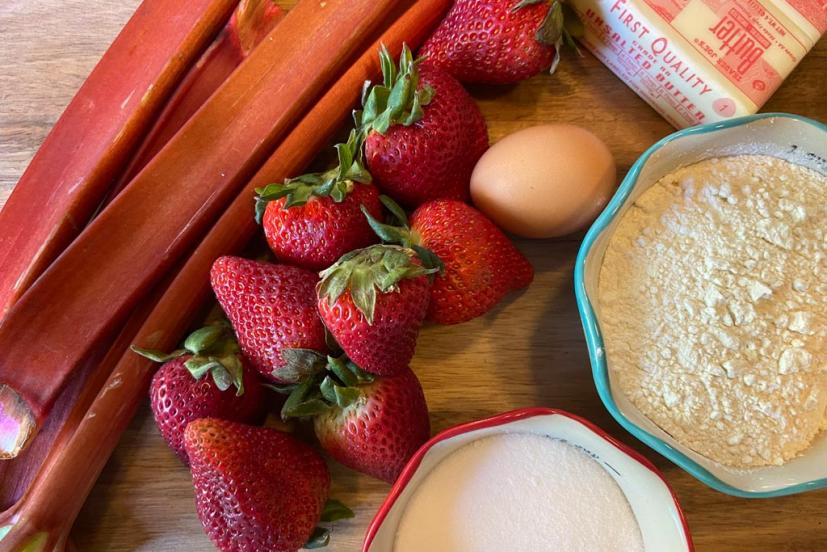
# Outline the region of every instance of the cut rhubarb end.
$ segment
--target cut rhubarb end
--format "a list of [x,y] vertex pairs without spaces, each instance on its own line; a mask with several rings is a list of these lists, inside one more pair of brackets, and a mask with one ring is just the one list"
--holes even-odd
[[35,434],[37,425],[35,416],[27,402],[13,389],[6,385],[0,385],[0,459],[11,459],[17,457],[26,447]]

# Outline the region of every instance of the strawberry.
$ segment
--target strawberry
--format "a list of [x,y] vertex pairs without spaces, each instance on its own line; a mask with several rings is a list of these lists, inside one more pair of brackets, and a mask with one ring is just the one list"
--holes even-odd
[[457,0],[443,21],[418,52],[428,63],[445,71],[464,83],[499,84],[514,83],[531,77],[556,64],[558,51],[563,40],[572,45],[573,41],[564,29],[563,6],[559,0]]
[[186,340],[183,349],[167,354],[133,347],[133,351],[163,364],[153,377],[150,389],[150,403],[156,424],[166,442],[185,464],[189,463],[184,444],[184,430],[192,420],[207,417],[211,417],[246,423],[258,423],[263,417],[265,409],[263,389],[253,371],[246,367],[238,354],[238,346],[231,334],[228,323],[217,323],[194,332]]
[[215,260],[211,270],[211,285],[221,306],[231,321],[243,353],[253,367],[271,381],[280,382],[279,371],[285,364],[283,353],[292,348],[327,351],[325,331],[317,312],[315,288],[319,278],[315,273],[299,268],[286,265],[279,265],[235,257],[225,256]]
[[470,176],[476,163],[488,147],[487,127],[481,113],[473,100],[458,82],[443,70],[413,61],[410,50],[404,47],[397,71],[388,51],[383,48],[380,54],[385,82],[369,88],[364,96],[363,110],[355,115],[357,124],[365,135],[365,157],[369,169],[379,187],[405,205],[413,207],[431,199],[446,198],[468,200]]
[[430,281],[427,275],[437,271],[420,265],[413,250],[388,245],[375,245],[346,254],[334,265],[321,273],[322,279],[318,287],[318,309],[323,321],[344,352],[363,370],[380,375],[391,375],[405,370],[414,354],[416,339],[428,306]]
[[414,373],[408,368],[393,376],[373,376],[361,370],[346,357],[324,359],[320,356],[318,366],[324,366],[293,390],[282,411],[283,418],[312,415],[315,433],[323,449],[336,460],[346,466],[390,483],[394,482],[411,456],[430,436],[429,413],[422,388]]
[[309,446],[289,435],[270,428],[254,427],[207,417],[190,423],[185,432],[186,449],[191,461],[191,471],[195,489],[197,513],[207,534],[220,551],[244,551],[295,552],[307,543],[322,515],[329,491],[330,477],[324,460]]
[[427,315],[428,319],[441,324],[454,324],[464,322],[486,313],[498,303],[508,292],[528,286],[533,278],[533,268],[529,262],[497,226],[476,209],[462,202],[453,200],[437,200],[423,204],[412,214],[409,226],[404,211],[389,198],[383,196],[382,201],[403,225],[398,227],[382,224],[365,212],[372,226],[385,241],[398,243],[417,250],[425,266],[441,266],[440,274],[435,277],[431,290],[431,298]]
[[359,210],[361,206],[378,215],[381,211],[378,190],[370,184],[372,176],[362,167],[360,134],[353,131],[347,143],[336,145],[339,161],[338,166],[324,173],[314,173],[287,180],[282,184],[272,184],[257,190],[256,218],[263,226],[266,240],[279,261],[316,271],[326,268],[347,252],[370,245],[378,241]]

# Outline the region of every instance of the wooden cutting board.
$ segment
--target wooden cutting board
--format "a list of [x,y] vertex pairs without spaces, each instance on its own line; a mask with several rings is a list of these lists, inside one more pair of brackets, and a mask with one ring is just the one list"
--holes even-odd
[[[460,326],[424,329],[413,365],[422,381],[431,410],[433,431],[514,408],[537,405],[561,408],[586,417],[644,453],[664,472],[684,506],[698,551],[762,550],[809,551],[827,550],[827,490],[773,500],[742,500],[714,492],[636,441],[613,421],[596,396],[572,289],[572,267],[581,236],[566,239],[518,242],[537,269],[537,279],[527,291],[510,297],[487,316]],[[0,5],[0,203],[4,202],[29,160],[73,94],[138,3],[134,0],[1,0]],[[72,538],[80,551],[212,551],[195,515],[189,473],[164,446],[145,405],[131,425],[98,482],[76,524]],[[648,145],[674,130],[589,54],[580,59],[568,52],[556,76],[541,76],[516,86],[472,89],[488,121],[492,142],[519,128],[541,123],[568,122],[590,128],[609,144],[623,173]],[[794,112],[827,122],[827,41],[822,40],[769,102],[764,110]],[[356,519],[335,526],[331,551],[359,551],[365,529],[390,486],[333,465],[333,494],[355,508]]]

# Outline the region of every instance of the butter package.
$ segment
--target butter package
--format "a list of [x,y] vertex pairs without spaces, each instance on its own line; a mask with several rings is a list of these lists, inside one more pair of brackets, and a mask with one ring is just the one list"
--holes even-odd
[[579,39],[587,48],[674,126],[681,128],[753,113],[761,107],[827,29],[827,0],[569,0],[568,4],[577,12],[584,24],[585,34]]

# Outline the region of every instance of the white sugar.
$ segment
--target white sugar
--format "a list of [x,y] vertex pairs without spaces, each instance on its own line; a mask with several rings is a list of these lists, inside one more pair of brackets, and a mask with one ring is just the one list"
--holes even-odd
[[644,551],[640,529],[623,492],[606,470],[585,452],[562,441],[531,434],[511,433],[482,438],[464,446],[442,460],[421,483],[411,498],[401,519],[394,548],[394,552],[483,552],[564,550],[570,552]]

